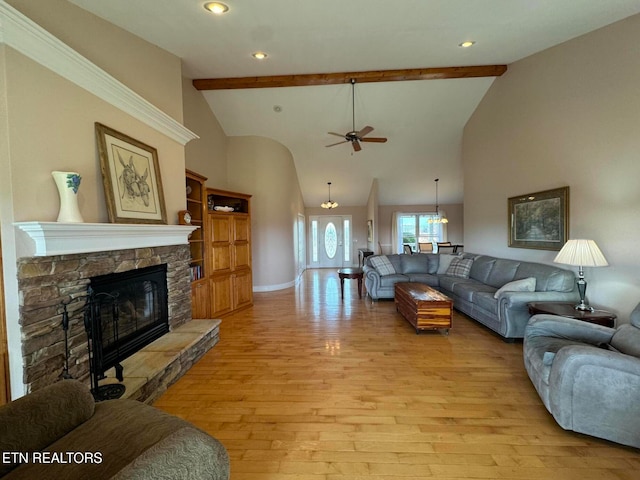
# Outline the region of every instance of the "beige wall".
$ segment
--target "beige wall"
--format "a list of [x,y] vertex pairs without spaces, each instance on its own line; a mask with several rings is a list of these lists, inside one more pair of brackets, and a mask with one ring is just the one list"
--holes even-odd
[[640,124],[640,66],[638,46],[640,27],[640,14],[512,64],[506,74],[496,80],[466,126],[463,139],[465,250],[510,258],[552,263],[557,252],[511,248],[507,246],[507,201],[509,197],[568,185],[570,189],[570,238],[589,238],[597,241],[611,267],[584,269],[589,287],[586,293],[592,303],[617,312],[625,318],[640,299],[640,261],[634,246],[640,227],[640,190],[637,185],[640,174],[640,136],[637,129]]
[[184,175],[184,150],[183,146],[32,61],[11,49],[7,49],[7,96],[10,115],[9,128],[11,173],[13,186],[14,221],[56,221],[59,205],[58,193],[51,176],[51,170],[77,171],[82,175],[82,181],[78,196],[79,206],[85,222],[108,222],[107,212],[99,160],[97,154],[94,122],[100,122],[157,149],[169,224],[176,223],[176,212],[184,207],[184,189],[175,179]]
[[[1,45],[0,68],[4,73],[0,82],[1,113],[0,118],[0,166],[1,170],[0,217],[11,374],[12,378],[12,394],[15,398],[23,393],[17,297],[16,261],[22,254],[21,245],[12,225],[14,221],[56,221],[60,200],[50,172],[54,170],[77,170],[83,177],[79,195],[80,210],[86,222],[108,222],[93,122],[100,122],[157,149],[168,220],[172,224],[177,223],[176,213],[185,206],[184,181],[184,146],[22,55],[11,48]],[[12,0],[8,2],[97,65],[178,121],[182,121],[182,79],[180,59],[64,1],[52,0],[41,2]]]
[[34,21],[63,42],[139,94],[151,103],[178,121],[182,122],[182,97],[175,93],[180,91],[182,80],[180,59],[166,51],[129,33],[122,29],[64,0],[48,0],[44,1],[24,0],[4,0],[9,4]]
[[185,162],[187,168],[207,177],[207,186],[213,188],[228,189],[227,172],[227,157],[228,139],[201,92],[194,88],[191,79],[184,78],[182,88],[184,111],[184,124],[188,129],[197,134],[200,138],[190,141],[185,148]]
[[297,275],[296,245],[294,243],[298,214],[304,214],[304,208],[296,171],[292,156],[289,150],[280,143],[265,137],[247,136],[245,137],[230,137],[228,144],[228,186],[230,190],[252,194],[252,243],[253,281],[254,289],[264,291],[292,286],[295,282]]
[[[378,253],[378,231],[379,227],[378,222],[379,205],[378,194],[378,180],[373,178],[372,184],[367,202],[367,248],[372,251]],[[368,222],[372,221],[373,231],[373,238],[369,242],[368,231]]]
[[[14,211],[13,221],[56,221],[59,202],[57,191],[49,173],[53,170],[77,170],[83,177],[79,195],[80,210],[86,222],[108,222],[106,207],[93,123],[100,122],[157,149],[169,224],[177,223],[176,212],[184,207],[184,185],[174,180],[184,175],[184,147],[178,143],[11,49],[6,47],[6,91],[9,115],[9,139]],[[177,120],[182,121],[182,80],[180,59],[65,1],[49,0],[46,8],[34,1],[13,0],[9,3],[92,62]]]

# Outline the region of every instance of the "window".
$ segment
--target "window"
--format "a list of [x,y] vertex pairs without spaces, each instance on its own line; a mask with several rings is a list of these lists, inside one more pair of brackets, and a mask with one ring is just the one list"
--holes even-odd
[[330,221],[325,228],[324,239],[324,246],[326,254],[329,259],[333,259],[337,253],[338,247],[338,240],[337,231],[335,225]]
[[418,243],[436,243],[444,240],[444,232],[442,223],[430,223],[429,218],[436,218],[436,214],[424,213],[420,213],[410,214],[404,213],[397,216],[398,221],[397,230],[399,235],[398,242],[398,247],[399,253],[403,251],[403,245],[410,245],[413,251],[419,251]]
[[312,262],[318,262],[318,224],[317,220],[313,220],[311,223],[312,248]]
[[344,260],[347,265],[350,261],[350,256],[351,251],[350,244],[350,219],[343,219],[343,228]]

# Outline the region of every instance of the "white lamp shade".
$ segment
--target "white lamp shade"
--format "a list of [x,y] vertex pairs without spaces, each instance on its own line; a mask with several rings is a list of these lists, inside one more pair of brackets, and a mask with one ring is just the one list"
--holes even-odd
[[593,240],[581,239],[570,239],[565,244],[555,258],[553,262],[576,266],[597,267],[609,265],[607,261],[595,242]]

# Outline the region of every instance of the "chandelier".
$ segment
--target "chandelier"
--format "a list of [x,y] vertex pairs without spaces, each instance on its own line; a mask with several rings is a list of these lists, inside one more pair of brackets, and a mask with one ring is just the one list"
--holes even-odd
[[429,217],[428,223],[441,223],[445,224],[448,223],[448,219],[444,216],[441,215],[439,211],[438,198],[438,186],[439,178],[434,179],[436,186],[436,215],[434,216]]
[[329,196],[329,200],[322,203],[320,207],[327,209],[332,209],[338,207],[338,203],[333,201],[331,201],[330,194],[331,182],[328,182]]

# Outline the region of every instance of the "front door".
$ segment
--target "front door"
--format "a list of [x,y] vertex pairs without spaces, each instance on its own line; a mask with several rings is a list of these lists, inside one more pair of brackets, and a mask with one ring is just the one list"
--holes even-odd
[[344,256],[343,219],[341,216],[319,216],[317,226],[316,244],[315,248],[318,253],[318,266],[321,268],[339,268],[343,266]]

